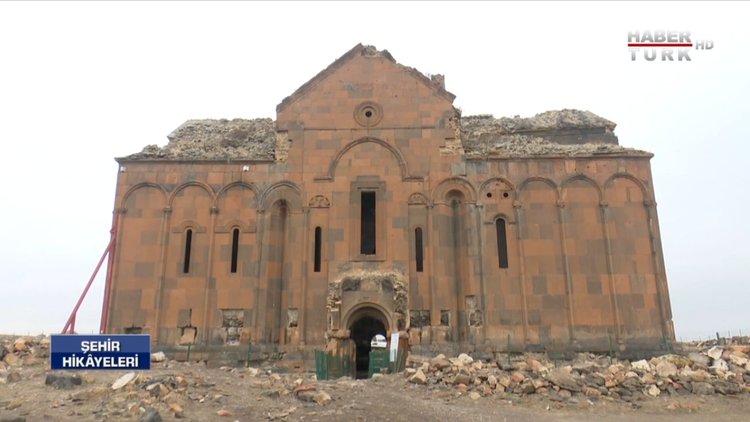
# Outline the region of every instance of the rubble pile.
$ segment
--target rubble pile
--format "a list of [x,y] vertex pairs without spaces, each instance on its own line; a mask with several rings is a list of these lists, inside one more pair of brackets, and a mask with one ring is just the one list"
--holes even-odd
[[[491,158],[541,156],[584,156],[614,154],[637,155],[650,155],[646,152],[620,146],[613,132],[615,123],[587,111],[564,109],[544,112],[531,117],[523,118],[518,116],[495,118],[491,115],[457,116],[454,122],[457,138],[455,148],[462,146],[468,158]],[[148,145],[142,151],[122,158],[129,160],[265,160],[270,161],[284,158],[289,146],[282,135],[277,135],[275,121],[269,118],[252,119],[204,119],[188,120],[168,136],[169,142],[166,146]],[[591,132],[596,134],[583,136],[578,141],[571,143],[556,141],[560,135],[571,131]]]
[[700,352],[690,352],[685,356],[672,354],[632,362],[589,354],[580,354],[574,361],[552,362],[539,355],[528,354],[511,359],[486,362],[475,360],[465,353],[450,359],[441,354],[433,358],[410,356],[405,374],[410,383],[434,386],[452,386],[474,399],[484,396],[512,394],[517,395],[537,394],[547,396],[553,401],[595,400],[603,396],[628,402],[633,402],[662,395],[736,395],[750,392],[750,345],[732,345],[723,347],[715,346]]
[[717,332],[717,337],[706,340],[694,341],[688,342],[682,344],[692,349],[699,350],[705,349],[714,346],[737,345],[750,345],[750,336],[739,336],[719,337],[719,334]]
[[[71,401],[87,400],[98,398],[102,406],[97,416],[108,417],[121,417],[134,416],[144,420],[149,414],[166,415],[182,418],[186,416],[186,410],[194,405],[220,408],[214,413],[218,416],[236,416],[229,400],[230,396],[236,395],[237,391],[228,391],[208,377],[199,375],[190,370],[192,365],[173,361],[165,361],[164,366],[180,370],[179,375],[171,374],[152,375],[147,372],[136,373],[128,373],[115,380],[110,388],[98,386],[80,390],[70,396]],[[218,370],[231,373],[234,377],[245,379],[247,390],[255,390],[259,396],[271,399],[286,397],[294,397],[302,406],[306,402],[315,405],[325,405],[332,401],[331,395],[322,390],[313,379],[305,379],[298,374],[279,374],[256,368],[238,368],[222,367]],[[269,419],[280,418],[294,412],[296,408],[292,407],[281,414],[269,415]]]
[[41,335],[34,337],[30,336],[22,337],[3,337],[0,341],[0,383],[3,383],[3,374],[13,368],[23,366],[30,366],[48,363],[50,343],[50,337]]
[[196,120],[188,120],[168,136],[169,143],[163,147],[155,145],[148,145],[140,152],[123,158],[130,160],[228,160],[232,159],[245,160],[273,160],[277,141],[275,123],[271,118],[261,118],[259,119],[237,119],[229,120],[225,119],[215,120],[210,119]]
[[[482,115],[461,117],[460,134],[467,158],[483,158],[542,156],[546,155],[583,156],[609,154],[641,155],[649,153],[618,145],[613,133],[615,123],[587,111],[564,109],[544,112],[528,118],[522,118],[518,116],[495,118],[491,115]],[[553,140],[560,132],[572,130],[594,130],[602,133],[593,138],[599,140],[572,144],[558,143]]]
[[523,134],[500,134],[483,140],[465,141],[464,145],[467,158],[488,158],[540,156],[584,156],[614,154],[640,155],[649,154],[646,152],[613,144],[589,143],[570,145],[550,142],[543,137]]
[[277,419],[340,416],[350,409],[367,413],[373,396],[389,390],[408,395],[410,389],[447,402],[456,399],[468,401],[495,399],[510,403],[546,403],[547,409],[609,403],[648,408],[659,402],[648,399],[658,397],[669,400],[668,410],[693,409],[696,400],[705,403],[709,396],[747,399],[750,392],[750,344],[728,344],[724,341],[680,344],[680,352],[636,361],[621,360],[582,352],[571,360],[552,360],[545,354],[496,354],[494,360],[482,361],[465,354],[454,357],[409,355],[404,373],[389,375],[375,374],[372,380],[355,380],[346,377],[336,380],[318,381],[313,373],[288,373],[273,366],[238,368],[229,367],[209,368],[203,363],[176,362],[159,351],[152,354],[152,371],[50,371],[48,364],[49,336],[13,338],[0,338],[0,415],[20,415],[16,420],[56,420],[78,419],[156,421],[175,418],[194,420]]
[[258,397],[252,401],[267,399],[262,408],[272,410],[265,416],[270,420],[283,419],[299,409],[314,412],[316,407],[325,406],[334,400],[332,393],[341,389],[351,389],[353,380],[318,383],[314,374],[281,374],[273,372],[272,368],[241,368],[223,367],[209,370],[204,363],[178,362],[167,358],[163,352],[157,351],[151,355],[152,370],[132,372],[86,371],[49,371],[50,336],[36,337],[0,336],[0,421],[8,410],[27,416],[41,406],[34,397],[40,396],[53,397],[42,406],[47,412],[74,417],[89,414],[98,419],[127,419],[152,422],[175,418],[186,418],[194,420],[206,420],[207,413],[216,417],[242,417],[247,407],[241,405],[247,396]]
[[615,123],[588,111],[569,109],[552,110],[537,114],[532,117],[523,118],[519,116],[495,118],[491,115],[479,115],[462,117],[462,133],[471,136],[479,132],[484,133],[491,132],[499,134],[511,134],[519,132],[538,131],[547,131],[569,129],[605,128],[611,131],[616,127]]
[[[51,405],[55,408],[74,407],[82,403],[96,404],[92,412],[96,418],[134,418],[141,421],[159,421],[163,418],[177,418],[192,417],[187,409],[205,406],[213,415],[225,417],[237,416],[237,410],[232,404],[232,396],[237,396],[237,392],[226,388],[192,364],[165,360],[157,366],[170,369],[170,373],[130,372],[122,375],[112,374],[110,383],[104,384],[93,381],[87,373],[74,374],[62,371],[48,371],[44,384],[49,388],[71,391],[65,398]],[[240,368],[220,367],[219,371],[227,372],[245,386],[241,394],[246,395],[252,393],[268,399],[290,398],[300,406],[325,406],[334,399],[317,384],[314,377],[297,374],[279,374],[256,368]],[[267,415],[271,420],[285,417],[297,410],[295,406]],[[335,384],[326,388],[336,388]]]

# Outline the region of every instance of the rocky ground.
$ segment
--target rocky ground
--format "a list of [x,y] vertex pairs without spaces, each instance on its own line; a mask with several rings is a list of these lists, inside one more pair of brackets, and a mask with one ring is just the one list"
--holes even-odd
[[118,420],[151,421],[181,419],[189,421],[225,420],[230,421],[301,420],[310,421],[425,420],[518,421],[575,420],[723,420],[745,420],[750,412],[750,344],[686,345],[681,353],[632,362],[582,353],[570,361],[551,361],[538,354],[499,356],[493,361],[474,360],[469,355],[426,357],[411,355],[404,373],[377,376],[370,380],[343,379],[317,382],[313,373],[282,373],[272,368],[209,368],[203,363],[175,362],[156,352],[151,370],[134,373],[111,371],[62,372],[49,370],[49,336],[13,338],[0,338],[0,421],[55,421]]

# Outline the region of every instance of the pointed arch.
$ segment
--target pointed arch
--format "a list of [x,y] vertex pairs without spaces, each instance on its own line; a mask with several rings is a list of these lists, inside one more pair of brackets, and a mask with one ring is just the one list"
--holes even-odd
[[652,225],[653,222],[648,205],[652,203],[644,183],[628,173],[616,173],[608,179],[605,189],[606,207],[605,226],[610,246],[612,279],[612,290],[619,309],[622,336],[627,340],[639,337],[646,338],[661,338],[668,333],[662,296],[661,278],[656,260],[657,253]]
[[519,247],[522,276],[522,293],[525,298],[527,325],[526,335],[530,344],[551,342],[552,338],[570,338],[570,321],[566,297],[566,276],[562,251],[561,218],[559,197],[560,193],[556,183],[549,179],[541,177],[530,177],[518,185],[518,204],[513,205],[517,210]]
[[568,304],[572,337],[584,348],[592,346],[597,341],[617,332],[616,309],[610,289],[611,285],[608,249],[609,245],[606,237],[602,204],[602,190],[598,183],[585,175],[578,173],[561,182],[561,207],[559,211],[562,227],[563,250],[568,291]]
[[260,195],[259,189],[254,184],[241,181],[236,181],[226,185],[219,190],[216,195],[216,199],[213,205],[218,207],[218,202],[222,196],[227,194],[228,191],[234,188],[238,188],[238,187],[247,189],[253,192],[253,196],[254,202],[253,207],[257,208],[258,204],[258,199]]
[[469,181],[461,177],[451,177],[440,182],[433,191],[432,196],[434,203],[441,203],[447,201],[447,194],[454,190],[462,192],[467,203],[476,203],[477,194],[475,189]]
[[244,182],[233,182],[223,187],[217,194],[213,207],[217,214],[215,225],[215,233],[230,233],[233,226],[238,226],[243,233],[254,233],[256,230],[256,216],[259,200],[258,188],[255,185]]
[[374,302],[362,302],[352,307],[341,320],[344,321],[344,327],[350,328],[356,321],[358,319],[364,316],[369,316],[374,318],[383,323],[387,332],[393,331],[393,315],[383,306]]
[[644,199],[651,199],[652,197],[649,190],[646,186],[644,182],[633,175],[629,173],[623,172],[618,172],[609,177],[606,181],[604,185],[604,200],[608,200],[607,199],[606,195],[609,188],[611,188],[615,180],[620,178],[629,180],[636,184],[641,190]]
[[390,152],[396,160],[399,166],[402,180],[407,180],[411,179],[416,180],[422,180],[422,177],[418,177],[410,176],[407,163],[404,157],[396,147],[381,139],[372,137],[364,137],[351,142],[338,151],[337,153],[330,163],[326,175],[322,177],[317,177],[316,180],[321,181],[331,181],[335,180],[335,174],[340,160],[348,151],[357,146],[366,143],[374,143],[384,148]]
[[557,191],[558,186],[555,182],[550,179],[542,177],[538,177],[534,176],[535,177],[530,177],[524,180],[518,185],[517,190],[520,191],[524,190],[530,183],[535,182],[540,182],[544,183],[548,185]]
[[515,191],[515,188],[512,183],[508,180],[502,177],[494,177],[484,181],[480,186],[478,192],[479,190],[479,198],[481,198],[484,193],[489,190],[494,183],[499,183],[504,185],[510,191]]
[[183,184],[178,187],[173,191],[169,197],[168,203],[170,207],[172,207],[175,199],[180,192],[189,187],[197,187],[205,191],[208,195],[210,199],[210,203],[213,204],[215,203],[216,197],[215,193],[212,188],[208,185],[202,182],[196,181],[192,181]]
[[167,198],[168,193],[164,187],[158,184],[149,182],[143,182],[135,185],[128,189],[124,195],[120,203],[120,208],[126,208],[127,201],[130,199],[130,196],[140,189],[149,188],[153,188],[160,192],[165,204],[166,204]]
[[577,174],[566,179],[562,182],[560,186],[561,192],[560,196],[563,201],[566,200],[567,188],[570,184],[578,181],[582,181],[588,184],[595,189],[599,201],[603,200],[603,192],[601,188],[598,183],[589,177],[585,175],[581,174]]
[[299,188],[296,184],[290,181],[280,181],[269,186],[263,193],[260,200],[260,209],[266,210],[272,207],[274,203],[282,199],[286,201],[291,211],[301,211],[303,206],[301,190]]

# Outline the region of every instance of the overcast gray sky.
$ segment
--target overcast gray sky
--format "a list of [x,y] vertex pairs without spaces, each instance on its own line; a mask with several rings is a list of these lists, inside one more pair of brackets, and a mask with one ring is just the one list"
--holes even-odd
[[[140,151],[145,144],[166,144],[166,136],[187,119],[275,117],[275,105],[358,42],[389,50],[398,61],[426,73],[445,73],[447,89],[457,95],[455,103],[466,115],[484,113],[529,116],[549,109],[574,108],[589,110],[619,124],[615,131],[623,145],[655,152],[652,166],[676,332],[683,339],[750,332],[748,236],[750,133],[750,48],[749,3],[631,3],[627,4],[557,3],[280,3],[29,3],[1,3],[0,8],[0,133],[2,137],[0,271],[0,333],[59,332],[109,239],[117,166],[112,158]],[[713,40],[713,50],[690,52],[691,62],[632,61],[626,44],[629,30],[691,30],[692,40]],[[104,280],[99,277],[78,316],[78,332],[91,333],[98,329]]]

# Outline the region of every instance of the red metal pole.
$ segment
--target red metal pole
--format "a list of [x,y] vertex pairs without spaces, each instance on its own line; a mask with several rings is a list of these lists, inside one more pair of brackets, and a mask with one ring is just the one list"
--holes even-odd
[[110,243],[106,278],[105,279],[105,286],[102,309],[99,333],[101,334],[105,333],[108,317],[109,303],[111,291],[111,282],[113,273],[114,259],[114,254],[116,242],[116,235],[118,220],[118,213],[116,213],[113,221],[113,225],[111,231],[111,239]]
[[113,236],[109,244],[105,250],[94,271],[79,299],[74,308],[62,331],[63,334],[72,333],[75,323],[76,314],[79,309],[81,304],[92,284],[99,270],[105,259],[109,253],[114,240]]

